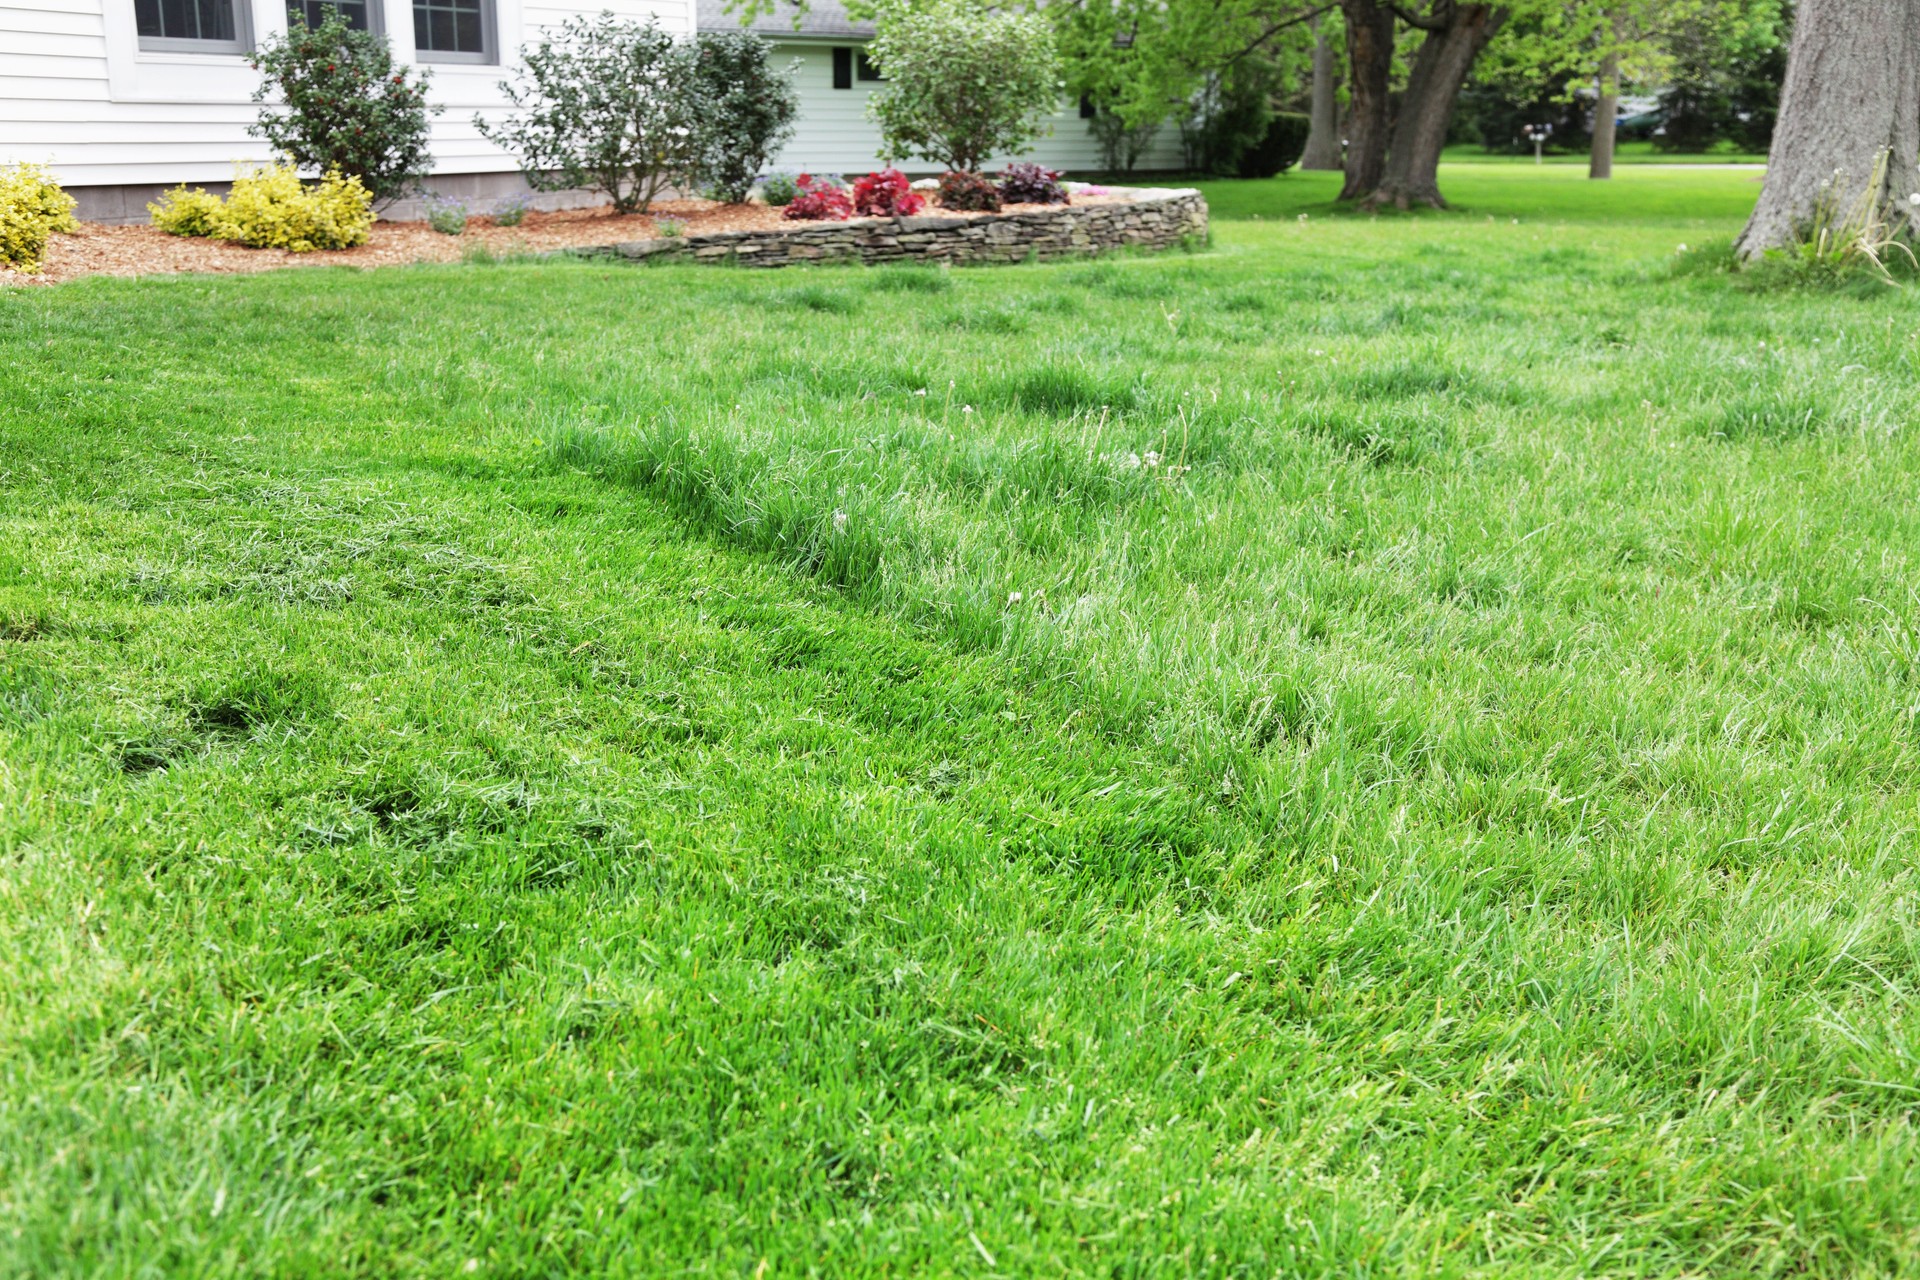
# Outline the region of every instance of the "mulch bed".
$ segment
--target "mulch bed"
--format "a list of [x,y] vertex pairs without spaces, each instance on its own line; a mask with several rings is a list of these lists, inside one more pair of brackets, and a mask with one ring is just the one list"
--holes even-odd
[[[252,249],[228,242],[172,236],[150,226],[118,226],[83,223],[78,233],[53,236],[42,275],[28,276],[0,265],[0,284],[54,284],[90,275],[134,276],[181,273],[239,273],[314,266],[377,267],[419,262],[454,262],[483,251],[496,256],[605,245],[655,238],[663,221],[679,222],[688,235],[818,224],[784,221],[780,209],[759,204],[727,205],[705,200],[656,201],[651,214],[615,216],[605,207],[551,212],[529,211],[518,227],[498,227],[485,218],[471,219],[461,236],[442,235],[423,222],[375,222],[369,243],[349,249],[296,254],[281,250]],[[1075,196],[1075,203],[1107,203],[1117,196]],[[1020,212],[1047,206],[1008,205],[1003,212]],[[930,207],[924,212],[952,216],[986,216],[962,214]]]

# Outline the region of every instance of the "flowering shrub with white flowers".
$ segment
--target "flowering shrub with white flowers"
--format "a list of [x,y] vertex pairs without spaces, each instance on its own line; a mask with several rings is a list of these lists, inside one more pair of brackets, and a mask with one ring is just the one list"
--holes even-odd
[[530,184],[541,190],[585,188],[606,193],[618,213],[645,212],[660,193],[672,185],[689,183],[702,164],[696,48],[665,31],[652,18],[640,24],[604,12],[596,18],[573,17],[537,45],[523,50],[523,64],[501,88],[520,113],[500,123],[474,118],[480,133],[517,157]]

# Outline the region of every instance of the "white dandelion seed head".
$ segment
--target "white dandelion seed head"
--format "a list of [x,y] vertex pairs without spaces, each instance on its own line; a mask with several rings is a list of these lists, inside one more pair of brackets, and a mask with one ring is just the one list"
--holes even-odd
[[963,414],[971,414],[974,408],[970,405],[964,405],[962,410]]
[[1017,605],[1021,603],[1023,599],[1022,593],[1018,591],[1011,591],[1007,598],[1009,605]]
[[1157,468],[1160,464],[1161,460],[1161,456],[1157,451],[1149,450],[1142,456],[1142,460],[1146,468],[1151,469]]
[[832,525],[835,533],[843,533],[846,529],[849,517],[845,510],[835,510],[832,514]]

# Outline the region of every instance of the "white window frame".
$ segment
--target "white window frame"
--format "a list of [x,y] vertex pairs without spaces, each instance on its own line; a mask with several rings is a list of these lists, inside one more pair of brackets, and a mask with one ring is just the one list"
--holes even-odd
[[[472,66],[496,68],[502,65],[500,4],[495,0],[480,0],[480,14],[484,49],[478,53],[419,49],[416,42],[414,50],[414,60],[420,63],[440,66]],[[414,0],[407,0],[407,27],[410,39],[414,29]]]
[[113,101],[199,104],[248,103],[260,77],[248,64],[253,51],[264,39],[286,32],[285,0],[236,0],[236,30],[244,34],[241,48],[209,48],[198,42],[165,41],[163,46],[145,47],[138,34],[134,0],[105,0],[105,16],[109,93]]
[[253,49],[251,5],[248,0],[228,0],[232,7],[235,36],[228,40],[223,40],[159,36],[155,37],[139,36],[136,7],[135,34],[138,47],[142,53],[176,53],[243,56]]

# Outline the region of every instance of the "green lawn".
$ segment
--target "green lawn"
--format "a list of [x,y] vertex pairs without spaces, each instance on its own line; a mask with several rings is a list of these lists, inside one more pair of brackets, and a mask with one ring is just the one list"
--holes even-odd
[[[1614,156],[1616,165],[1689,165],[1764,164],[1768,158],[1767,154],[1742,151],[1729,142],[1709,152],[1668,152],[1657,149],[1651,141],[1623,140],[1616,145]],[[1523,154],[1490,154],[1480,144],[1461,144],[1447,147],[1444,154],[1449,161],[1473,163],[1535,163],[1530,149]],[[1547,165],[1577,165],[1583,168],[1590,163],[1590,154],[1584,151],[1557,151],[1548,153],[1542,158]]]
[[1915,294],[1764,293],[1675,265],[1677,245],[1730,235],[1757,189],[1748,173],[1637,170],[1604,187],[1511,166],[1448,170],[1460,215],[1329,217],[1320,178],[1216,186],[1211,252],[1001,270],[749,271],[530,264],[111,281],[0,293],[0,1276],[1896,1276],[1920,1269],[1920,594]]

